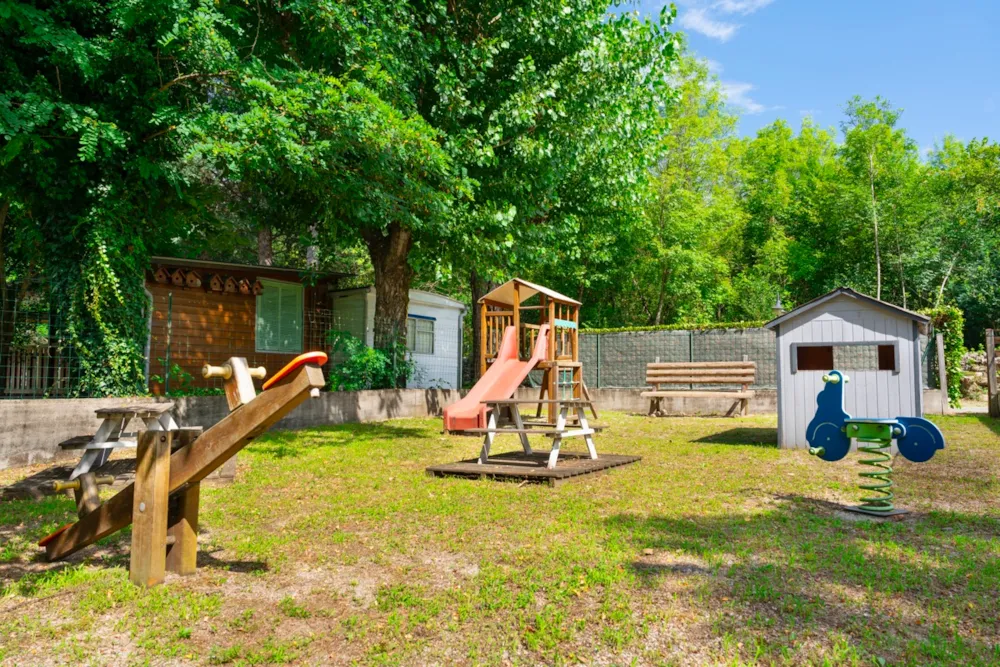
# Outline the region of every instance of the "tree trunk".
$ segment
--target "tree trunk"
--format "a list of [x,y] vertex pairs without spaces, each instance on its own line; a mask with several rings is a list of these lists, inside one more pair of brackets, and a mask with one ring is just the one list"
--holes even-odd
[[662,319],[663,311],[665,303],[665,293],[666,283],[670,272],[668,267],[664,266],[661,276],[655,317],[652,323],[655,326],[660,326]]
[[877,210],[877,203],[875,190],[874,153],[870,151],[869,156],[869,168],[871,199],[871,207],[874,235],[874,243],[877,277],[876,298],[881,300],[882,278],[882,272],[879,239],[879,224]]
[[5,243],[3,234],[7,215],[9,210],[9,201],[4,201],[0,206],[0,394],[6,393],[7,368],[9,364],[9,351],[13,330],[13,299],[8,298],[8,290],[6,282],[5,265]]
[[390,224],[384,235],[380,230],[366,230],[363,235],[374,271],[376,300],[374,319],[374,348],[379,349],[389,348],[395,343],[405,343],[408,294],[414,273],[407,260],[413,241],[411,231],[394,222]]
[[306,264],[310,269],[314,269],[318,266],[319,256],[319,246],[317,245],[318,233],[317,225],[314,223],[309,229],[311,238],[313,239],[313,244],[307,247],[306,252]]
[[262,266],[273,266],[273,236],[272,229],[267,226],[263,226],[258,230],[257,241],[257,246],[258,264]]
[[470,273],[470,288],[472,300],[472,336],[471,355],[467,367],[470,372],[470,377],[474,383],[477,379],[481,351],[481,340],[482,332],[480,311],[483,306],[478,300],[486,293],[488,285],[480,277],[477,271],[473,269]]

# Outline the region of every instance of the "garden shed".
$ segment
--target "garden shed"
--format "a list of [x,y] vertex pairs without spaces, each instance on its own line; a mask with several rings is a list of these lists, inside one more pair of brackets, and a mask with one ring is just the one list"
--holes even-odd
[[860,293],[845,287],[841,287],[781,315],[764,325],[775,332],[777,367],[778,415],[778,445],[783,448],[807,448],[806,427],[816,411],[816,397],[824,386],[822,375],[833,369],[844,371],[851,379],[845,387],[845,408],[851,416],[881,418],[904,416],[922,416],[922,385],[920,335],[926,332],[928,317]]
[[[462,388],[462,334],[465,305],[461,302],[446,296],[421,290],[410,290],[407,318],[406,345],[411,358],[415,363],[415,374],[407,383],[408,388]],[[355,289],[334,291],[331,296],[332,329],[347,332],[363,340],[370,348],[374,343],[374,320],[376,297],[374,286]]]

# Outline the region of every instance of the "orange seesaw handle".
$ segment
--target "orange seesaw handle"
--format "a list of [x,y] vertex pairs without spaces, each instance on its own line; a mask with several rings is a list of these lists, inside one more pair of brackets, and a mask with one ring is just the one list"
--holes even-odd
[[279,382],[300,367],[307,364],[315,364],[321,366],[327,362],[329,356],[324,352],[318,351],[304,353],[298,356],[276,373],[262,385],[262,390],[266,390]]

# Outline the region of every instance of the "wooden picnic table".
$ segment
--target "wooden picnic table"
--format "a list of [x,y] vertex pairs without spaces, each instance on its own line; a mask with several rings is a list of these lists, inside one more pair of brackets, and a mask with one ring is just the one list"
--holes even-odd
[[125,427],[134,419],[141,419],[149,431],[164,431],[177,430],[178,426],[171,413],[173,402],[150,404],[138,404],[115,406],[95,410],[95,414],[103,420],[96,433],[92,435],[76,436],[60,443],[62,449],[82,449],[83,453],[80,460],[68,479],[73,480],[104,465],[114,450],[120,448],[135,448],[137,444],[137,434],[124,432]]
[[[583,437],[591,460],[599,459],[592,436],[601,428],[589,426],[585,412],[586,408],[593,403],[589,400],[572,398],[570,399],[501,399],[480,401],[490,409],[486,429],[468,429],[472,433],[483,433],[484,441],[478,464],[488,463],[490,449],[497,435],[503,433],[517,434],[526,455],[533,453],[527,436],[533,434],[552,437],[552,446],[546,467],[553,470],[556,466],[562,441],[566,438]],[[546,424],[544,428],[536,428],[533,424],[525,425],[517,405],[538,403],[553,404],[559,406],[559,414],[555,425]],[[498,415],[505,407],[510,413],[514,428],[505,428],[498,425]],[[579,428],[567,429],[570,408],[575,410]]]

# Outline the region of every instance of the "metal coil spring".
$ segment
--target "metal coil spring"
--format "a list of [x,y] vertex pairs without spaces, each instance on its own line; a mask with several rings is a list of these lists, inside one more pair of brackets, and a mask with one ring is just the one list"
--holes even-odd
[[893,471],[888,462],[892,460],[888,452],[891,445],[891,440],[864,440],[858,439],[858,450],[873,457],[858,460],[860,464],[874,467],[878,470],[859,472],[860,477],[872,480],[872,483],[859,484],[860,488],[880,495],[861,498],[860,509],[875,512],[891,512],[894,508],[893,501],[894,495],[891,489],[893,485],[891,477]]

